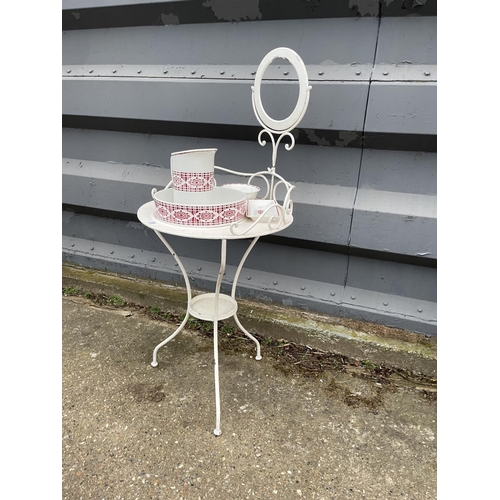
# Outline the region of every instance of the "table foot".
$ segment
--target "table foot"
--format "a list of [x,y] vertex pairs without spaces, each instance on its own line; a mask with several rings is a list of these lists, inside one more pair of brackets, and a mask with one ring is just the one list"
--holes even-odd
[[261,347],[259,341],[244,328],[239,320],[239,319],[235,313],[234,318],[234,319],[238,326],[245,335],[253,341],[256,345],[257,353],[255,357],[256,360],[260,360],[262,359],[261,352]]
[[157,353],[160,348],[173,339],[174,339],[177,334],[183,329],[189,318],[189,312],[187,312],[183,321],[179,327],[166,339],[155,347],[153,354],[153,359],[150,365],[154,367],[158,366],[157,357]]
[[220,436],[222,432],[220,428],[215,428],[213,432],[215,436]]

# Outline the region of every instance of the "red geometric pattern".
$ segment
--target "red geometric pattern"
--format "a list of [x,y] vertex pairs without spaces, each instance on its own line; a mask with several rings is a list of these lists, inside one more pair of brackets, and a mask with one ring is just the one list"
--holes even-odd
[[178,191],[191,192],[202,192],[211,191],[215,185],[214,172],[193,172],[195,173],[188,172],[172,171],[173,188]]
[[207,206],[185,205],[160,201],[155,199],[155,203],[156,209],[155,214],[157,218],[164,222],[192,226],[215,226],[229,224],[240,221],[245,218],[246,207],[247,203],[246,199],[236,202],[224,204]]

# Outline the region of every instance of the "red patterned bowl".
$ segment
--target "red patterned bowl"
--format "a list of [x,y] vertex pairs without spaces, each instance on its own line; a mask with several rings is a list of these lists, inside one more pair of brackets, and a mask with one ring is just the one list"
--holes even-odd
[[152,193],[156,209],[155,216],[160,220],[168,223],[192,226],[216,226],[232,224],[245,218],[247,203],[247,199],[245,193],[232,189],[219,187],[215,187],[212,192],[213,199],[213,203],[205,205],[183,204],[174,202],[174,190],[169,188],[157,192],[154,188]]

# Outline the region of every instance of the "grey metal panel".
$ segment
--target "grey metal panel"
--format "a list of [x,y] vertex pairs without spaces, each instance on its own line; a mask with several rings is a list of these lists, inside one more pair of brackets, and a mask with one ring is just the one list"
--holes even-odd
[[301,183],[297,184],[292,196],[294,203],[294,223],[279,235],[300,239],[346,246],[349,241],[352,208],[356,192],[355,188],[347,188],[340,186],[331,186]]
[[351,246],[371,250],[436,259],[437,255],[436,237],[437,232],[436,179],[436,153],[365,150],[363,154],[358,190],[354,210],[350,239]]
[[159,167],[150,167],[72,160],[63,158],[62,170],[63,178],[62,203],[105,210],[129,213],[136,213],[138,208],[146,201],[150,199],[152,186],[165,185],[169,171]]
[[266,53],[279,46],[285,46],[297,51],[306,64],[334,64],[369,63],[373,62],[379,21],[373,18],[350,19],[315,19],[237,23],[189,24],[174,26],[156,26],[87,30],[78,30],[63,32],[62,61],[63,65],[92,64],[192,65],[199,64],[226,65],[258,65]]
[[390,83],[372,82],[370,89],[370,94],[366,116],[365,131],[376,132],[408,134],[437,134],[437,88],[435,83],[424,83],[420,82],[406,83],[396,82]]
[[[431,302],[437,302],[437,273],[435,268],[430,268],[388,261],[378,261],[360,257],[350,256],[347,280],[347,286],[358,289],[367,290],[383,294],[390,295]],[[387,306],[382,305],[381,309]]]
[[437,259],[436,239],[437,235],[436,206],[436,197],[416,194],[360,189],[357,195],[350,237],[350,246],[391,253]]
[[[62,91],[62,110],[64,114],[124,118],[238,125],[258,125],[251,105],[251,88],[247,82],[173,79],[132,79],[127,78],[116,80],[105,78],[63,78]],[[361,130],[363,122],[368,85],[360,82],[327,84],[317,82],[312,90],[309,107],[301,123],[302,128],[329,128],[341,130]],[[274,99],[273,106],[265,111],[272,117],[287,98],[289,92],[294,92],[296,84],[284,83],[268,83],[265,90],[270,100]]]
[[342,304],[343,310],[351,317],[364,321],[381,322],[390,327],[407,329],[419,333],[432,335],[437,333],[437,306],[435,302],[403,297],[375,292],[371,290],[362,289],[346,286],[344,293],[345,299]]
[[[175,151],[211,147],[218,148],[215,158],[216,165],[243,172],[257,172],[271,165],[271,147],[268,143],[264,148],[258,144],[256,131],[255,141],[244,141],[198,138],[194,137],[154,135],[108,131],[74,129],[64,128],[62,132],[62,156],[69,159],[88,160],[103,162],[114,162],[126,164],[139,164],[170,167],[170,154]],[[358,180],[361,150],[356,148],[322,147],[297,144],[292,151],[288,152],[283,147],[279,147],[277,167],[277,172],[283,175],[288,181],[342,186],[355,188]]]
[[437,195],[437,154],[424,152],[391,151],[364,149],[359,180],[359,187],[363,189],[369,189],[407,193],[433,195]]
[[388,63],[396,64],[406,61],[412,64],[428,64],[433,65],[437,64],[437,17],[390,17],[381,19],[377,46],[376,65]]

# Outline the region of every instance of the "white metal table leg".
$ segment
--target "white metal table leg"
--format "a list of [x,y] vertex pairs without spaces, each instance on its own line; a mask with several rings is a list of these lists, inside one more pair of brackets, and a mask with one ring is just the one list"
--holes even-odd
[[218,345],[218,320],[219,298],[221,285],[226,265],[226,256],[227,240],[223,239],[221,245],[221,264],[217,280],[215,292],[214,318],[213,327],[214,349],[214,371],[215,389],[216,411],[216,425],[213,432],[217,436],[221,435],[220,420],[220,402],[219,379]]
[[173,249],[166,240],[161,233],[155,230],[156,234],[170,252],[176,261],[181,271],[184,278],[187,292],[188,299],[188,303],[185,317],[183,321],[179,327],[166,339],[156,346],[153,353],[153,360],[150,364],[154,367],[158,366],[157,357],[157,353],[159,349],[171,340],[183,329],[189,318],[189,305],[191,301],[191,289],[188,277],[184,267],[182,263]]
[[[216,424],[213,433],[217,436],[221,435],[221,411],[220,398],[219,375],[218,338],[219,309],[220,291],[223,277],[226,267],[227,239],[221,239],[221,262],[216,284],[214,301],[213,322],[214,348],[214,372],[215,392],[216,414]],[[182,263],[173,249],[166,240],[161,233],[155,230],[157,235],[170,252],[176,261],[181,271],[185,281],[188,298],[188,305],[185,317],[182,323],[170,336],[155,347],[153,354],[153,360],[151,364],[154,368],[158,365],[157,358],[157,351],[175,337],[185,326],[190,316],[190,306],[192,298],[191,289],[186,271]],[[233,283],[231,298],[235,300],[237,282],[243,266],[250,252],[260,237],[255,237],[244,254],[237,269]],[[235,312],[233,317],[241,330],[256,344],[257,350],[256,360],[260,360],[261,356],[260,352],[261,346],[257,339],[248,332],[242,325]]]
[[[259,236],[254,238],[243,256],[238,267],[233,281],[231,297],[235,299],[236,290],[238,279],[244,264],[253,247],[254,247],[258,240]],[[252,340],[256,345],[257,353],[255,359],[258,360],[262,360],[261,353],[261,347],[259,341],[244,328],[236,314],[233,315],[234,319],[236,323],[246,336]]]
[[156,346],[153,352],[153,359],[151,363],[152,366],[154,367],[158,366],[157,357],[157,353],[160,348],[166,344],[176,336],[183,329],[189,318],[189,312],[186,312],[185,318],[184,319],[180,326],[166,339]]

